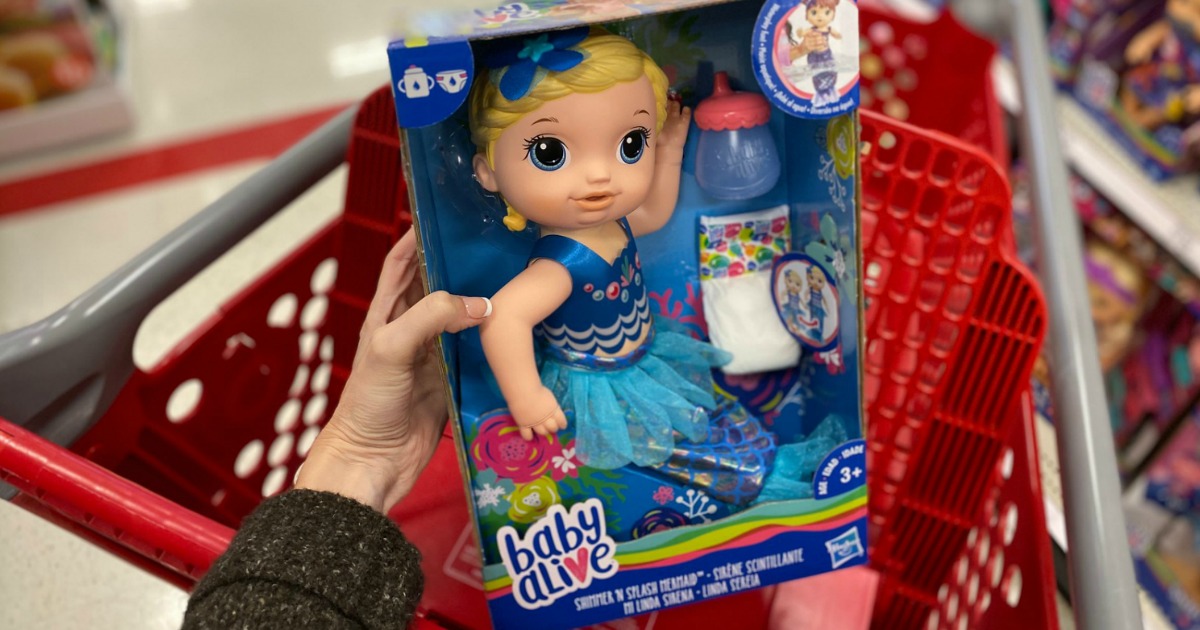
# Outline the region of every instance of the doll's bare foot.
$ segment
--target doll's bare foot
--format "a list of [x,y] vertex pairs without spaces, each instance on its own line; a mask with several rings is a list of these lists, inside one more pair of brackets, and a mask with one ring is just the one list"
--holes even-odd
[[564,413],[554,394],[547,388],[543,386],[537,392],[516,405],[510,405],[510,410],[523,438],[528,441],[533,439],[533,435],[549,436],[567,427],[567,421]]

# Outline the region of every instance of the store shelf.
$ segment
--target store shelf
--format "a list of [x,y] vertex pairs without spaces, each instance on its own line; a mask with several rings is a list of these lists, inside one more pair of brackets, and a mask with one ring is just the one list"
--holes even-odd
[[[127,130],[134,126],[134,116],[130,75],[123,61],[128,58],[127,44],[117,16],[112,14],[107,2],[94,2],[85,10],[81,1],[70,5],[78,10],[76,17],[90,42],[93,62],[90,83],[81,89],[49,98],[28,107],[0,111],[0,160]],[[101,40],[109,42],[112,48],[99,44]]]
[[118,83],[112,82],[50,100],[28,109],[8,111],[0,114],[0,159],[6,158],[105,134],[129,129],[133,122],[132,111],[129,101]]
[[1139,589],[1138,596],[1143,618],[1143,626],[1144,630],[1175,630],[1175,626],[1169,622],[1166,616],[1157,605],[1144,591]]
[[1195,246],[1200,238],[1200,175],[1181,176],[1165,182],[1155,182],[1145,175],[1106,132],[1072,99],[1064,97],[1060,99],[1060,116],[1063,123],[1064,150],[1076,171],[1141,227],[1193,273],[1200,273],[1200,247]]
[[[1158,182],[1149,178],[1106,131],[1071,97],[1063,95],[1058,100],[1064,153],[1076,172],[1119,208],[1194,274],[1200,275],[1200,248],[1194,244],[1200,241],[1200,175],[1194,174],[1177,177],[1165,182]],[[998,97],[1009,112],[1018,113],[1020,109],[1019,93],[1010,63],[998,57],[992,70]]]

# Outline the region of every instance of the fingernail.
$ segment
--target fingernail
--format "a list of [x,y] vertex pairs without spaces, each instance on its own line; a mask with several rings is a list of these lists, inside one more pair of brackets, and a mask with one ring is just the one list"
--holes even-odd
[[478,319],[486,318],[492,314],[493,307],[490,299],[482,296],[477,298],[462,298],[468,315],[473,318]]

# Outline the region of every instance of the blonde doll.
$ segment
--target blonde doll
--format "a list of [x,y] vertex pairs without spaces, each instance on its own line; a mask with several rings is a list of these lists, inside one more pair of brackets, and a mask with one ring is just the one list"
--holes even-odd
[[803,298],[804,280],[796,269],[787,269],[784,273],[786,299],[780,308],[787,326],[797,334],[801,333],[804,328],[802,319],[803,311],[802,302]]
[[814,322],[812,329],[815,338],[821,341],[824,337],[824,321],[827,314],[826,310],[827,302],[823,292],[826,282],[825,277],[817,266],[813,265],[807,269],[807,277],[809,290],[808,307],[809,316]]
[[[632,463],[643,466],[664,465],[676,447],[677,438],[695,442],[707,439],[710,414],[716,406],[711,369],[729,360],[725,353],[686,334],[668,320],[652,318],[635,238],[663,227],[675,208],[690,111],[667,100],[667,80],[659,66],[627,40],[596,27],[553,32],[519,42],[484,59],[489,69],[479,75],[469,100],[471,134],[478,151],[472,164],[480,185],[503,198],[509,212],[503,223],[512,230],[523,230],[531,220],[541,231],[526,268],[492,297],[495,312],[481,328],[483,349],[512,415],[526,439],[564,429],[571,414],[580,461],[592,467],[610,469]],[[535,329],[542,342],[540,371],[534,345]]]

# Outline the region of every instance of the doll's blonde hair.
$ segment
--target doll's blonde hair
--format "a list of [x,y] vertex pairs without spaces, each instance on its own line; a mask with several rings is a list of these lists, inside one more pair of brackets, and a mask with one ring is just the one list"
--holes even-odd
[[[494,146],[503,131],[526,115],[535,111],[545,103],[576,93],[592,93],[604,91],[619,83],[634,81],[643,76],[648,78],[655,95],[657,120],[656,131],[661,130],[666,118],[668,79],[660,67],[647,55],[626,38],[615,35],[600,27],[591,27],[588,37],[572,48],[584,54],[586,58],[573,68],[560,72],[549,72],[532,86],[526,95],[515,101],[510,101],[503,96],[488,71],[480,72],[469,96],[469,123],[472,140],[490,167],[494,169]],[[506,200],[507,215],[503,221],[508,230],[519,231],[525,228],[526,220]]]

